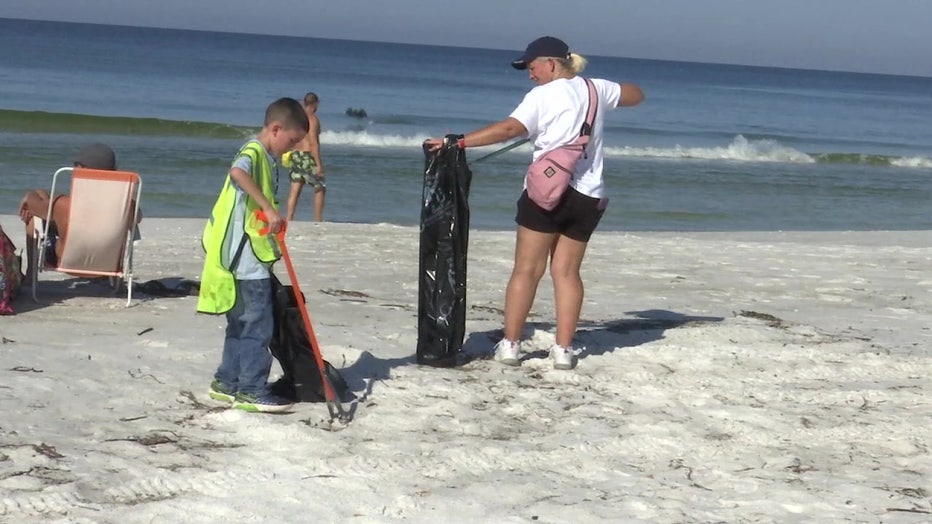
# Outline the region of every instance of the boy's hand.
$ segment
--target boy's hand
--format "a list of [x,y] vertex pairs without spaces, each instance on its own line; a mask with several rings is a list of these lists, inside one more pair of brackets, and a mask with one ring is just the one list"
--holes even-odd
[[[260,209],[255,211],[254,215],[257,220],[266,225],[258,231],[260,235],[266,235],[270,233],[280,237],[280,238],[284,236],[287,224],[285,220],[281,218],[281,215],[273,208],[267,212]],[[272,229],[273,223],[277,225],[275,230]]]
[[273,208],[267,209],[269,210],[264,210],[265,220],[268,225],[269,231],[274,234],[277,234],[281,231],[284,224],[284,221],[278,211]]

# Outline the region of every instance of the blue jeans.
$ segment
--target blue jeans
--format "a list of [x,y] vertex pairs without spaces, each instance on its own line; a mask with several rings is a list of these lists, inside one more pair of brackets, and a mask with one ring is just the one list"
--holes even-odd
[[274,328],[273,307],[270,278],[258,280],[236,280],[237,297],[233,307],[226,315],[228,324],[226,330],[221,362],[214,377],[223,384],[240,393],[253,394],[260,397],[269,394],[268,379],[272,362],[272,358],[269,348]]

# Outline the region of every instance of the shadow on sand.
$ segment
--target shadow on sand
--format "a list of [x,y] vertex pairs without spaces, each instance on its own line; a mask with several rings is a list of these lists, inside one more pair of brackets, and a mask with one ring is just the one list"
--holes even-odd
[[[14,306],[17,314],[38,310],[61,303],[76,297],[112,299],[122,300],[125,305],[127,287],[121,283],[119,287],[115,288],[108,277],[87,278],[83,277],[69,277],[55,280],[39,280],[36,292],[36,300],[33,300],[31,285],[21,287]],[[198,282],[178,277],[169,277],[161,279],[133,283],[132,302],[131,307],[138,303],[158,298],[197,295],[199,286]]]
[[[627,311],[625,318],[601,322],[581,321],[573,343],[583,349],[577,358],[581,360],[591,356],[602,355],[620,348],[633,347],[664,338],[665,331],[686,326],[722,322],[723,317],[693,316],[666,310]],[[351,390],[364,397],[370,393],[374,381],[388,379],[392,368],[416,364],[415,355],[399,358],[381,359],[366,351],[351,365],[340,370]],[[458,367],[475,360],[491,358],[493,345],[502,337],[502,329],[469,333],[457,361]],[[534,330],[555,331],[555,323],[528,323],[525,332]],[[523,355],[522,360],[547,357],[547,350],[539,350]]]

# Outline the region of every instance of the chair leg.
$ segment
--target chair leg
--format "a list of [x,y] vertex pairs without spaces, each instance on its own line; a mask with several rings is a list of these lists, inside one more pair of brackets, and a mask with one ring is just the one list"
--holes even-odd
[[109,279],[110,286],[114,295],[118,295],[121,291],[122,286],[126,284],[127,294],[127,307],[131,305],[132,279],[131,275],[125,274],[119,276],[110,276]]
[[128,307],[131,305],[132,295],[132,275],[130,274],[127,279],[127,302],[126,306]]
[[[37,297],[38,275],[41,257],[44,257],[44,221],[37,217],[33,217],[33,221],[32,252],[33,256],[27,261],[28,271],[31,275],[31,279],[32,297],[35,302],[39,302]],[[27,258],[28,260],[28,249],[27,245]]]
[[33,261],[26,263],[30,266],[31,278],[31,290],[33,301],[38,303],[37,292],[37,273],[38,269],[37,264]]

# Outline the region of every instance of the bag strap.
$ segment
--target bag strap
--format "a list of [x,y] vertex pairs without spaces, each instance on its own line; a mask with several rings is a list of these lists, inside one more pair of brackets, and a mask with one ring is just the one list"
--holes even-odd
[[586,120],[581,128],[580,136],[590,136],[591,134],[594,121],[597,110],[598,102],[597,94],[595,90],[593,82],[588,78],[584,78],[588,88],[589,100]]

